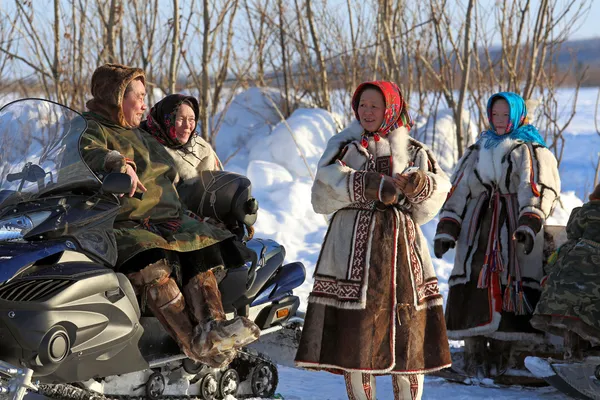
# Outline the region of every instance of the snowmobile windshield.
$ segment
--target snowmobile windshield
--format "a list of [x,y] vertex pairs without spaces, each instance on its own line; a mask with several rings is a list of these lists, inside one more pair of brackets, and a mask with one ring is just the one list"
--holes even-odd
[[60,191],[66,191],[76,188],[99,188],[102,184],[81,158],[79,147],[80,138],[87,127],[87,122],[80,114],[64,106],[47,100],[37,99],[22,99],[8,104],[0,109],[0,209],[8,205],[35,199],[43,195]]

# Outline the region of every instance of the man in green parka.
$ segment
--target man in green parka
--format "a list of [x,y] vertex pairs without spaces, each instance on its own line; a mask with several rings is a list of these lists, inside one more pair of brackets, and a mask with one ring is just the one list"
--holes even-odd
[[556,261],[547,267],[547,278],[543,281],[543,290],[531,321],[532,327],[565,337],[566,358],[583,358],[583,352],[589,345],[600,346],[600,184],[589,197],[590,201],[572,211],[566,228],[568,240],[557,252]]
[[[108,64],[98,67],[92,77],[91,87],[92,99],[85,104],[90,111],[83,114],[89,125],[81,140],[80,149],[85,162],[101,179],[110,172],[128,173],[132,180],[130,192],[121,199],[121,208],[114,225],[118,250],[117,269],[127,274],[136,291],[189,358],[218,367],[229,363],[235,356],[237,349],[258,339],[260,330],[253,322],[243,317],[226,320],[220,293],[213,269],[240,265],[245,261],[230,232],[197,220],[187,215],[173,183],[177,174],[164,147],[138,129],[145,110],[145,75],[141,69],[115,64]],[[132,196],[137,192],[144,192],[142,200]],[[173,272],[179,283],[172,276]]]

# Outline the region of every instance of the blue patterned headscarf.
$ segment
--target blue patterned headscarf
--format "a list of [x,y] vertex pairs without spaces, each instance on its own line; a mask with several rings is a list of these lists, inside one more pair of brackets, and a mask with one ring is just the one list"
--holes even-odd
[[[509,138],[515,140],[520,140],[526,142],[534,142],[546,147],[548,147],[535,126],[529,124],[527,117],[527,111],[524,99],[516,93],[510,92],[499,92],[490,97],[487,104],[487,114],[490,128],[482,134],[480,140],[488,149],[496,147],[502,141]],[[509,116],[510,120],[504,135],[498,135],[492,121],[492,105],[494,101],[500,98],[506,100],[509,106]]]

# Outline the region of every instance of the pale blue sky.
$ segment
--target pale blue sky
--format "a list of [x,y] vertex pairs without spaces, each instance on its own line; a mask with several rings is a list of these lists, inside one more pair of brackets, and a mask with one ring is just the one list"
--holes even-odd
[[600,19],[600,0],[592,0],[590,11],[578,30],[572,35],[572,39],[585,38],[600,37],[600,29],[599,25]]
[[[589,7],[589,11],[585,17],[578,21],[578,27],[573,27],[569,40],[588,38],[600,37],[600,30],[599,26],[600,18],[600,0],[591,0]],[[478,0],[481,7],[492,11],[495,4],[503,0]],[[531,10],[536,10],[539,6],[540,0],[533,0],[531,3]],[[559,9],[567,4],[571,2],[571,0],[557,0]],[[466,0],[451,0],[447,3],[451,5],[454,1],[455,5],[461,4],[465,4]],[[575,3],[580,4],[581,0],[576,0]],[[510,2],[514,0],[506,0]]]

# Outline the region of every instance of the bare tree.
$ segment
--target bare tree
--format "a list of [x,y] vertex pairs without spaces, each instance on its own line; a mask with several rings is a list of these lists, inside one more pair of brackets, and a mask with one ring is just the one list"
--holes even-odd
[[329,88],[328,81],[327,71],[324,59],[321,50],[319,37],[315,28],[315,23],[312,8],[312,0],[306,0],[307,16],[307,22],[308,22],[312,39],[315,53],[319,67],[320,77],[320,91],[322,95],[319,99],[319,107],[330,110]]
[[170,63],[169,70],[169,93],[175,93],[176,89],[177,73],[177,65],[179,49],[179,31],[180,27],[179,14],[179,0],[173,0],[173,27],[172,46]]
[[[434,27],[437,69],[424,54],[418,53],[418,60],[424,67],[430,76],[435,80],[445,99],[447,105],[452,111],[456,127],[456,138],[458,157],[462,156],[464,149],[463,115],[470,74],[472,53],[471,34],[472,14],[474,6],[474,0],[469,0],[464,19],[456,33],[451,24],[454,19],[449,14],[444,2],[440,3],[434,0],[430,4],[431,17],[434,22]],[[461,80],[460,88],[457,99],[454,90],[457,78]],[[462,40],[462,51],[460,47],[460,40]]]
[[14,35],[16,24],[10,22],[8,15],[0,15],[0,92],[8,90],[9,84],[8,85],[9,80],[6,72],[10,64],[11,59],[10,54],[12,54],[12,49],[15,43],[15,39]]
[[121,28],[123,9],[121,0],[110,0],[110,4],[103,0],[96,0],[98,14],[101,20],[103,28],[103,33],[102,37],[103,41],[103,49],[99,56],[99,63],[103,61],[115,63],[119,61],[116,54],[116,42],[118,33]]
[[[89,80],[94,69],[104,62],[118,62],[141,67],[146,72],[150,105],[164,92],[186,91],[198,96],[201,110],[199,128],[203,137],[210,141],[218,131],[225,110],[239,87],[256,85],[281,87],[282,96],[281,112],[286,118],[302,103],[342,112],[351,119],[350,95],[360,81],[370,79],[396,80],[414,111],[429,121],[438,119],[437,108],[450,108],[456,128],[457,154],[469,144],[470,137],[463,123],[467,110],[471,111],[480,130],[487,128],[486,101],[492,93],[502,90],[514,91],[526,97],[542,97],[541,118],[537,124],[560,161],[566,132],[575,112],[576,93],[572,104],[559,103],[557,93],[560,86],[570,84],[577,89],[586,77],[586,71],[575,63],[566,68],[556,61],[570,32],[589,8],[590,0],[518,0],[496,3],[488,8],[473,0],[428,0],[420,2],[381,0],[334,2],[327,0],[201,0],[173,0],[165,12],[158,0],[43,0],[53,12],[44,15],[31,1],[13,0],[14,7],[0,9],[0,85],[39,94],[82,109],[89,94]],[[430,143],[435,147],[435,131]]]
[[[600,130],[598,122],[598,112],[600,104],[600,90],[599,88],[595,106],[594,119],[594,123],[595,129],[597,134],[600,135]],[[594,182],[594,189],[600,182],[600,152],[598,152],[598,159],[596,164]]]
[[288,75],[287,70],[287,50],[285,36],[284,26],[285,22],[284,17],[284,13],[283,0],[278,0],[278,6],[279,28],[279,35],[281,51],[281,56],[283,71],[284,90],[285,98],[285,109],[283,110],[285,117],[289,116],[290,111],[289,94]]

